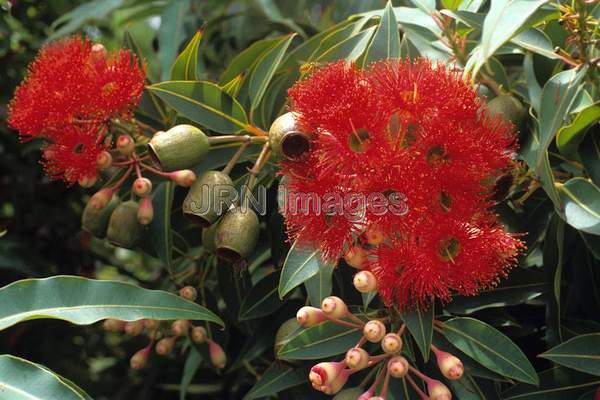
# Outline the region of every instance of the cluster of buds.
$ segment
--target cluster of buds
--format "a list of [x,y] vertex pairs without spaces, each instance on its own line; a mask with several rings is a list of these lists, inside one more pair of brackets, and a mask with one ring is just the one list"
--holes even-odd
[[[176,320],[166,325],[157,320],[147,319],[128,322],[114,319],[108,319],[103,322],[103,326],[106,331],[116,333],[124,333],[130,336],[138,336],[145,333],[150,337],[150,343],[136,352],[130,359],[130,365],[132,369],[142,369],[147,365],[153,348],[158,356],[167,356],[173,353],[178,341],[188,338],[196,345],[207,345],[211,363],[216,369],[222,369],[226,366],[227,360],[226,353],[220,345],[209,337],[207,330],[202,326],[195,326],[188,320]],[[195,288],[191,286],[185,286],[179,290],[179,295],[187,300],[194,301],[198,295]]]
[[[372,385],[357,398],[361,400],[369,400],[386,399],[390,378],[405,379],[411,384],[422,400],[450,400],[452,395],[448,387],[441,382],[429,377],[410,364],[408,360],[402,355],[403,345],[402,337],[406,327],[403,323],[398,331],[389,331],[383,319],[373,319],[365,321],[352,314],[340,297],[331,296],[324,299],[320,308],[304,306],[297,313],[297,321],[301,326],[310,327],[318,325],[326,321],[339,325],[362,330],[362,336],[356,344],[347,351],[343,360],[319,363],[311,368],[309,378],[311,385],[317,390],[330,395],[338,393],[348,381],[350,376],[359,371],[379,365],[380,368]],[[460,379],[464,372],[464,366],[458,358],[432,345],[431,349],[436,358],[438,367],[443,376],[450,380]],[[368,343],[380,344],[381,354],[370,354],[363,346]],[[422,380],[427,387],[427,394],[422,391],[415,378]]]

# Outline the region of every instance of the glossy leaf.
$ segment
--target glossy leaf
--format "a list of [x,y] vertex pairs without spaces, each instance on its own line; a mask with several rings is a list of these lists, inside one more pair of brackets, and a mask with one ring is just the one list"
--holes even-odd
[[567,367],[593,375],[600,376],[600,333],[583,335],[573,338],[566,342],[562,343],[539,356]]
[[400,51],[401,43],[398,25],[392,5],[389,0],[380,21],[377,30],[367,51],[365,66],[373,62],[384,59],[396,58],[400,58]]
[[171,80],[195,80],[199,79],[198,69],[199,53],[199,48],[203,34],[202,30],[198,30],[194,35],[184,50],[180,53],[171,69]]
[[539,386],[535,386],[526,384],[519,384],[502,393],[502,400],[559,400],[576,399],[581,395],[592,389],[600,385],[600,378],[561,367],[557,367],[544,371],[539,374]]
[[104,18],[116,9],[122,6],[125,0],[94,0],[79,5],[79,6],[64,14],[53,22],[51,27],[53,31],[47,40],[51,41],[74,32],[89,20],[100,19]]
[[434,308],[432,304],[427,311],[422,311],[419,307],[415,310],[403,313],[401,317],[418,346],[425,362],[428,362],[433,332]]
[[251,68],[262,55],[278,43],[280,39],[264,39],[255,42],[249,47],[241,52],[233,59],[225,70],[220,76],[219,83],[223,85]]
[[184,40],[184,19],[190,7],[190,0],[176,0],[168,3],[164,9],[161,19],[161,23],[158,32],[158,41],[160,48],[158,54],[158,58],[161,68],[161,76],[163,80],[168,79],[171,69],[172,64],[176,57],[179,46]]
[[443,328],[443,334],[453,345],[489,369],[500,374],[525,383],[537,384],[538,380],[535,370],[521,350],[506,336],[484,322],[471,318],[454,318],[445,322]]
[[174,273],[172,256],[173,238],[171,227],[171,214],[175,184],[170,180],[159,185],[154,191],[152,195],[154,211],[154,217],[150,225],[150,236],[152,245],[158,256],[165,264],[170,274]]
[[596,235],[600,235],[600,189],[589,180],[582,178],[573,178],[559,186],[559,192],[564,204],[564,212],[565,220],[572,226],[582,231]]
[[579,154],[586,171],[595,185],[600,186],[600,132],[590,130],[587,134],[582,144],[579,148]]
[[181,379],[180,385],[179,400],[185,400],[188,389],[202,361],[202,357],[198,351],[195,346],[190,346],[190,350],[185,362]]
[[558,130],[556,138],[556,145],[561,153],[567,156],[573,156],[576,152],[579,144],[583,141],[586,129],[587,128],[600,120],[600,103],[595,103],[585,108],[576,114],[574,118],[570,124],[562,127]]
[[171,293],[158,290],[149,290],[124,282],[96,280],[70,276],[55,276],[50,278],[20,280],[0,289],[0,329],[4,329],[23,321],[46,318],[59,319],[80,325],[87,325],[108,318],[130,321],[145,319],[170,320],[181,319],[204,320],[224,325],[220,318],[207,309],[195,303],[183,299]]
[[166,81],[149,86],[148,90],[155,94],[176,110],[183,116],[201,125],[220,133],[237,133],[246,127],[248,121],[245,111],[238,101],[231,97],[215,84],[207,81]]
[[301,247],[295,242],[290,249],[284,263],[278,288],[279,297],[282,298],[298,286],[302,284],[318,273],[322,263],[319,251],[313,248],[305,247]]
[[319,57],[316,61],[323,63],[336,61],[342,59],[349,61],[354,61],[362,55],[366,48],[376,28],[375,27],[371,27],[354,35],[330,48]]
[[243,400],[251,400],[274,395],[283,390],[305,383],[308,375],[308,368],[296,368],[277,361],[274,361],[269,367],[249,392],[244,396]]
[[319,263],[319,270],[317,274],[307,280],[305,284],[310,304],[316,307],[319,307],[323,299],[331,294],[332,288],[332,280],[334,268],[332,264]]
[[277,273],[273,272],[262,279],[250,289],[247,295],[240,306],[239,316],[239,320],[247,320],[262,317],[270,314],[283,305],[283,303],[277,295],[277,284],[279,280],[279,276]]

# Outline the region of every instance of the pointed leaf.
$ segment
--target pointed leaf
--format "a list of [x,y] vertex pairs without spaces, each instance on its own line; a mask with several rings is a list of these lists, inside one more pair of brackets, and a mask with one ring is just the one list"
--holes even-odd
[[527,384],[517,384],[501,394],[503,400],[559,400],[576,399],[581,395],[593,388],[595,389],[600,383],[599,378],[562,367],[557,367],[539,373],[539,387]]
[[577,113],[572,121],[569,125],[564,126],[558,130],[556,138],[556,144],[560,152],[564,155],[569,156],[573,156],[576,152],[579,145],[583,140],[587,128],[600,120],[600,103],[594,103]]
[[284,263],[279,284],[279,297],[282,298],[294,289],[318,273],[322,263],[319,251],[313,248],[307,247],[301,247],[295,242],[290,249]]
[[168,79],[172,64],[176,57],[180,44],[185,40],[183,31],[184,25],[184,20],[190,8],[190,0],[176,0],[168,3],[165,7],[160,19],[161,23],[158,32],[158,41],[160,50],[157,57],[161,67],[161,76],[163,80]]
[[583,143],[579,148],[579,154],[586,171],[594,183],[598,186],[600,186],[600,132],[589,130]]
[[171,69],[171,80],[196,80],[199,78],[198,73],[199,46],[203,35],[203,32],[199,30],[195,34],[182,52],[177,58]]
[[323,299],[331,294],[332,288],[332,279],[334,268],[333,264],[328,264],[320,263],[318,273],[306,281],[305,285],[311,305],[315,307],[319,307]]
[[583,372],[593,375],[600,376],[600,333],[581,335],[573,338],[563,343],[540,355],[542,357],[550,360],[558,364]]
[[405,322],[408,329],[415,340],[420,350],[425,362],[428,362],[433,332],[434,308],[432,304],[428,310],[424,312],[419,308],[402,314],[401,319]]
[[174,184],[171,180],[160,184],[154,191],[152,195],[153,206],[155,211],[154,217],[150,225],[151,239],[152,245],[158,256],[165,264],[170,274],[173,274],[172,250],[173,244],[173,240],[171,226],[171,214],[174,192]]
[[259,281],[256,285],[251,288],[240,306],[239,317],[239,321],[258,318],[269,315],[283,305],[283,303],[277,295],[277,284],[280,276],[277,273],[273,272]]
[[600,235],[600,189],[590,181],[580,177],[571,179],[564,184],[559,185],[559,192],[564,204],[564,215],[567,223],[579,230],[596,235]]
[[366,48],[376,27],[371,27],[354,35],[330,48],[321,55],[317,60],[317,62],[331,62],[343,59],[347,61],[354,61],[362,55]]
[[185,362],[184,367],[183,373],[181,379],[179,394],[179,400],[185,400],[188,389],[202,361],[202,357],[198,351],[195,346],[190,346],[190,350]]
[[233,59],[225,70],[221,75],[219,82],[222,86],[223,85],[251,68],[262,55],[278,43],[280,39],[264,39],[255,42],[236,56]]
[[308,368],[295,368],[275,360],[249,392],[244,396],[243,400],[251,400],[264,397],[272,396],[283,390],[305,383],[308,375]]
[[400,51],[401,43],[398,25],[392,5],[389,0],[380,21],[377,30],[371,43],[368,49],[365,64],[366,65],[379,60],[385,59],[396,58],[400,58]]

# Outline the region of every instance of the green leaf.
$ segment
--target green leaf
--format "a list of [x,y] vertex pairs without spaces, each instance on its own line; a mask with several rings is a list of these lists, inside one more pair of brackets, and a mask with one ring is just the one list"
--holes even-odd
[[283,390],[305,383],[308,375],[308,368],[294,368],[293,366],[289,366],[275,360],[269,367],[258,381],[244,397],[243,400],[252,400],[264,397],[272,396]]
[[394,58],[399,58],[401,45],[400,37],[397,20],[396,21],[394,10],[390,1],[388,1],[384,12],[380,20],[377,30],[371,43],[367,50],[367,54],[365,60],[365,65],[367,65],[378,60]]
[[239,317],[239,321],[253,319],[269,315],[283,305],[283,303],[277,295],[277,285],[279,278],[279,276],[275,271],[259,281],[256,285],[251,288],[240,306]]
[[542,357],[567,367],[596,376],[600,376],[600,333],[596,333],[578,336],[558,345],[550,350],[540,355]]
[[201,125],[220,133],[237,133],[244,129],[248,122],[246,114],[240,103],[226,93],[214,83],[205,81],[166,81],[146,87],[169,104],[183,116]]
[[50,318],[63,320],[80,325],[88,325],[104,319],[111,318],[128,321],[144,319],[171,320],[179,319],[204,320],[224,325],[222,321],[208,309],[168,292],[157,290],[149,290],[128,283],[88,279],[74,276],[55,276],[50,278],[20,280],[0,289],[0,331],[20,322],[35,319]]
[[600,132],[589,130],[583,143],[579,148],[579,154],[586,171],[592,180],[597,186],[600,185]]
[[0,398],[8,400],[44,400],[49,399],[72,400],[92,400],[92,398],[79,387],[67,379],[57,374],[45,367],[27,360],[10,355],[0,355]]
[[288,48],[296,34],[292,34],[283,37],[276,42],[274,46],[263,53],[257,61],[250,74],[249,79],[249,88],[252,110],[256,109],[260,103],[272,79]]
[[516,44],[524,49],[551,59],[557,59],[559,58],[555,52],[550,39],[543,31],[534,28],[525,31],[517,35],[511,39],[511,42]]
[[188,389],[202,361],[202,357],[198,351],[195,346],[190,346],[190,351],[187,357],[185,362],[180,384],[179,395],[179,400],[185,400]]
[[363,54],[373,34],[376,27],[371,27],[354,35],[330,48],[321,55],[316,61],[321,63],[337,61],[337,60],[344,59],[347,61],[355,61]]
[[221,86],[222,90],[229,95],[234,98],[238,95],[240,88],[243,82],[243,77],[241,74],[232,79],[232,80]]
[[533,61],[533,56],[531,53],[527,53],[524,59],[523,63],[523,67],[531,106],[535,112],[539,115],[541,106],[541,97],[542,89],[540,86],[536,76]]
[[322,359],[346,352],[349,348],[355,346],[362,335],[362,331],[357,328],[348,327],[336,325],[330,322],[327,322],[305,329],[301,331],[282,347],[277,355],[278,359],[291,360],[305,360]]
[[165,264],[170,274],[173,274],[172,250],[173,244],[173,240],[171,226],[171,214],[174,192],[174,184],[171,180],[160,184],[154,191],[152,195],[153,203],[155,214],[150,226],[151,239],[152,245],[158,256]]
[[305,282],[318,273],[322,264],[320,256],[319,250],[308,247],[299,247],[296,241],[290,249],[285,259],[280,278],[278,292],[281,299],[295,288]]
[[402,320],[405,322],[408,329],[415,340],[423,356],[424,361],[428,362],[433,332],[434,307],[432,304],[426,312],[424,312],[419,308],[405,313],[401,315]]
[[600,384],[600,379],[595,377],[562,367],[557,367],[544,371],[539,374],[539,387],[526,384],[521,384],[514,386],[502,393],[502,400],[559,400],[576,399],[581,395]]
[[100,20],[107,17],[113,11],[123,5],[124,0],[95,0],[81,4],[54,21],[50,27],[53,31],[46,41],[51,41],[74,32],[89,20]]
[[577,177],[571,179],[557,188],[564,203],[564,216],[567,223],[579,230],[596,235],[600,235],[600,189],[590,181],[584,178]]
[[194,35],[184,50],[180,54],[175,61],[171,69],[171,80],[187,80],[191,81],[199,79],[198,73],[199,47],[203,33],[200,29]]
[[442,4],[444,8],[454,11],[458,9],[463,1],[464,0],[442,0]]
[[307,280],[305,284],[310,304],[316,307],[319,307],[323,299],[331,294],[332,288],[332,279],[334,267],[331,263],[319,263],[319,270],[317,274]]
[[535,370],[521,350],[507,337],[492,327],[481,321],[471,318],[454,318],[445,322],[443,326],[443,334],[453,345],[489,369],[500,374],[525,383],[538,384],[538,379]]
[[583,141],[585,134],[587,128],[600,120],[600,101],[589,106],[578,112],[570,124],[564,126],[558,130],[556,138],[556,144],[560,152],[565,155],[572,157],[577,151],[579,144]]
[[223,85],[240,75],[253,66],[262,55],[278,43],[281,39],[264,39],[255,42],[249,47],[244,50],[235,57],[233,59],[225,70],[220,76],[219,83]]
[[184,39],[184,35],[183,31],[184,25],[184,19],[190,8],[190,0],[173,0],[167,4],[161,16],[161,23],[158,32],[158,41],[160,50],[158,53],[158,60],[161,67],[161,76],[163,80],[168,79],[172,64],[176,57],[180,45]]

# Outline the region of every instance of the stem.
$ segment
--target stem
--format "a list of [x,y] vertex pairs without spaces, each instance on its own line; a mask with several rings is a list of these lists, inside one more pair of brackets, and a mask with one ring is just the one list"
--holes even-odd
[[270,154],[270,145],[267,141],[263,146],[259,155],[253,167],[249,171],[250,177],[249,175],[246,191],[243,198],[241,203],[241,207],[243,208],[248,206],[249,197],[257,183],[257,177],[260,171],[268,159]]
[[380,398],[381,396],[384,400],[386,399],[389,387],[390,375],[389,369],[386,368],[386,372],[384,381],[383,386],[380,393]]
[[409,371],[421,379],[426,382],[430,382],[431,380],[431,378],[427,376],[411,365],[409,365]]
[[381,354],[374,356],[370,357],[369,362],[369,366],[371,366],[376,364],[387,358],[391,357],[391,355],[389,354],[383,353],[385,354]]
[[160,171],[144,163],[140,163],[139,165],[144,169],[149,171],[155,174],[156,175],[161,176],[166,178],[171,179],[171,177],[170,173],[165,173],[167,172]]
[[325,316],[327,320],[337,325],[344,326],[352,328],[360,329],[362,327],[355,324],[338,319]]
[[430,399],[421,389],[411,377],[408,374],[404,376],[409,383],[422,399],[427,400],[425,399]]
[[119,189],[127,179],[130,175],[133,169],[133,165],[130,165],[126,171],[120,179],[115,183],[111,189],[111,190],[115,191]]
[[244,138],[244,142],[230,160],[222,171],[224,173],[228,175],[230,174],[232,170],[239,160],[244,151],[248,148],[251,143],[250,140],[250,136],[246,135],[242,138]]

